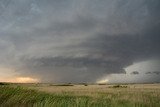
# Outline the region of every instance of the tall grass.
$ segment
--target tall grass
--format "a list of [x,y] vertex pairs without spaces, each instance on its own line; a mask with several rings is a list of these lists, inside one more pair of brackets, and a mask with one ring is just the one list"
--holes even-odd
[[[144,91],[138,93],[130,92],[129,91],[125,93],[122,91],[121,90],[113,92],[114,93],[104,92],[99,92],[95,93],[95,96],[79,95],[77,95],[65,92],[66,93],[61,93],[57,94],[55,93],[51,94],[34,90],[24,88],[20,87],[0,86],[0,107],[160,107],[160,93],[156,93],[160,91],[142,92]],[[112,90],[116,90],[118,89],[114,89]]]

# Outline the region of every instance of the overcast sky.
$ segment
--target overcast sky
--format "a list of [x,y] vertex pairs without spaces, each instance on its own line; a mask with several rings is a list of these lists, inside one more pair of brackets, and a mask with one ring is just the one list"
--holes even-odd
[[17,78],[24,78],[41,82],[95,82],[104,79],[108,80],[111,82],[160,82],[160,11],[160,0],[0,0],[0,76],[0,81],[16,81]]

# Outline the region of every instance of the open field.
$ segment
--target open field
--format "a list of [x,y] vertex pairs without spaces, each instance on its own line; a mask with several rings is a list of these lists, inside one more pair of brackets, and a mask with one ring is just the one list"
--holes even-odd
[[4,84],[0,84],[0,107],[160,107],[160,84],[140,84],[118,85],[89,85],[83,84],[85,85],[64,84],[57,84],[59,85],[51,84],[10,84],[8,85]]

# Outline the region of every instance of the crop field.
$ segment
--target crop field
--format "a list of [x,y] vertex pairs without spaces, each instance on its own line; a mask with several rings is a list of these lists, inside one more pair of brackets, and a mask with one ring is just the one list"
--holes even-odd
[[0,86],[0,107],[160,107],[160,84],[112,84],[108,85],[102,84],[70,84],[21,84],[9,84],[1,83]]

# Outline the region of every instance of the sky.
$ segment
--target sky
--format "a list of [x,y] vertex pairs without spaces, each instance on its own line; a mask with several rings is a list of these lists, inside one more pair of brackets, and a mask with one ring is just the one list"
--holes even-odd
[[147,83],[160,82],[160,26],[160,0],[0,0],[0,76],[0,81],[11,82],[50,82],[54,83],[61,82],[65,83],[100,82],[106,82],[115,83],[119,82],[126,83]]

